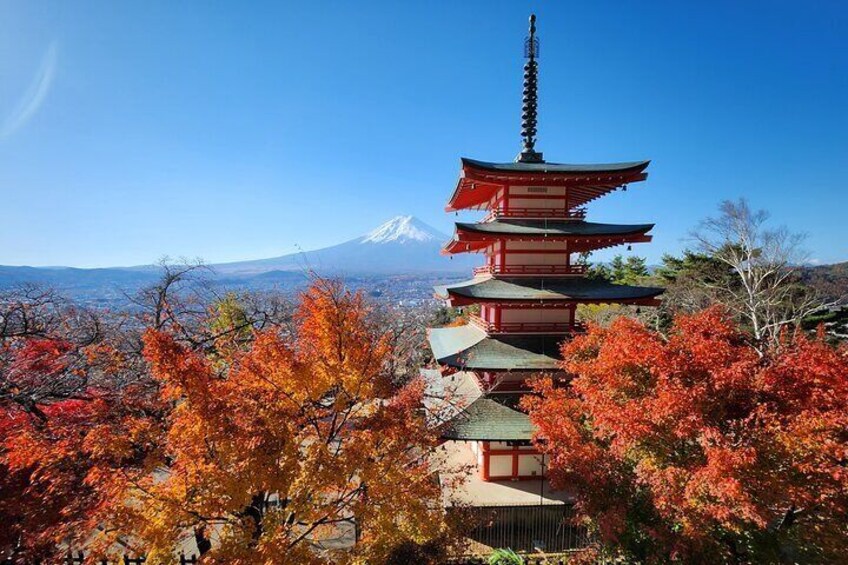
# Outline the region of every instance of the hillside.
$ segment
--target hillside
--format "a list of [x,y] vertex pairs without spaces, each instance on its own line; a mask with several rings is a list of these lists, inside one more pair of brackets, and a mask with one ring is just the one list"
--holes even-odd
[[800,271],[800,277],[803,283],[814,288],[824,297],[829,301],[839,301],[844,304],[848,303],[848,261],[840,263],[810,267],[806,267]]

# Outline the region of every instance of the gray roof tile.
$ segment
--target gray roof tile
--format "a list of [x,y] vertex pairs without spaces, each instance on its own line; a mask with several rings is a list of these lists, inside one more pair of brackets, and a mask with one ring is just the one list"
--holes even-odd
[[428,337],[434,356],[439,364],[459,369],[478,370],[499,370],[503,371],[518,370],[541,371],[558,371],[560,343],[564,340],[562,336],[539,335],[508,335],[490,336],[473,325],[464,325],[455,327],[429,329]]
[[533,437],[534,428],[528,415],[514,408],[520,395],[495,395],[478,398],[455,417],[446,427],[442,434],[443,439],[474,441],[514,441],[529,440]]
[[599,301],[615,302],[656,297],[663,292],[663,288],[612,284],[607,281],[582,277],[547,278],[543,277],[507,277],[503,278],[479,277],[458,283],[434,287],[438,296],[448,298],[450,294],[481,300],[544,300]]

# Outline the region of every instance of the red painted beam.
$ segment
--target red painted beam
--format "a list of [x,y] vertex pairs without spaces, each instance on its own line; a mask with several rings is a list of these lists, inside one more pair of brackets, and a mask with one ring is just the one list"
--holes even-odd
[[[511,241],[554,242],[567,242],[571,253],[595,250],[613,246],[634,243],[646,243],[652,241],[652,236],[644,233],[638,233],[612,236],[602,235],[589,236],[585,235],[519,235],[473,232],[458,228],[454,238],[442,248],[441,254],[446,255],[461,253],[478,252],[484,249],[497,240],[505,238]],[[513,251],[506,250],[507,255]]]

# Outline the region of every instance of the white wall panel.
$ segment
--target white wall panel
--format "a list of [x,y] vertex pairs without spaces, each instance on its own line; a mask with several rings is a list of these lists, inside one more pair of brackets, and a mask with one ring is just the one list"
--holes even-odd
[[520,476],[541,476],[542,474],[541,455],[518,455],[518,470]]
[[513,458],[512,455],[490,455],[489,473],[490,477],[505,476],[512,475],[512,462]]

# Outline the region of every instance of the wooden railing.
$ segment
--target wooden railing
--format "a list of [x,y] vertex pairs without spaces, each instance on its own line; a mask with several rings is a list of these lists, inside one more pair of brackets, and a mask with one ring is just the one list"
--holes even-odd
[[487,321],[476,315],[470,315],[469,322],[489,334],[507,333],[522,334],[570,333],[578,333],[584,330],[584,326],[579,323],[557,322],[503,322],[497,323]]
[[506,209],[500,208],[492,209],[483,221],[489,221],[502,218],[554,219],[568,219],[581,220],[586,218],[586,208],[580,208],[573,209],[555,208],[526,207],[510,207]]
[[577,265],[485,265],[477,267],[473,271],[475,275],[484,274],[517,275],[582,275],[587,273],[587,265]]

